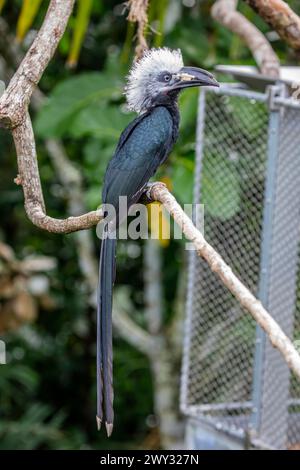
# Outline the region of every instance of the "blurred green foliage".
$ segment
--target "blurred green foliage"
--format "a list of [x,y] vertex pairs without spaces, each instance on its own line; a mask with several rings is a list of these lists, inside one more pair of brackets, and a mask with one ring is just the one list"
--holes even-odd
[[[12,183],[16,173],[15,155],[11,139],[7,133],[0,129],[0,156],[2,176],[0,184],[1,239],[12,246],[20,258],[31,253],[40,253],[55,257],[58,261],[58,270],[49,274],[55,309],[51,313],[41,310],[37,322],[5,336],[8,354],[8,364],[0,367],[0,449],[73,448],[136,448],[150,432],[148,416],[153,413],[153,398],[150,369],[147,359],[119,338],[115,342],[116,425],[113,437],[108,441],[95,430],[95,312],[89,307],[88,296],[80,271],[73,235],[59,236],[38,231],[26,218],[21,190]],[[69,156],[84,176],[86,205],[93,210],[101,203],[101,185],[106,165],[114,150],[119,134],[133,116],[126,111],[122,94],[124,80],[132,59],[134,32],[133,27],[127,24],[123,5],[114,0],[93,1],[89,25],[82,46],[77,69],[72,70],[64,65],[71,49],[75,21],[75,15],[60,44],[58,52],[41,79],[41,89],[49,96],[46,104],[34,118],[41,175],[48,213],[58,218],[67,214],[66,201],[44,147],[45,137],[61,137]],[[150,12],[151,29],[146,33],[150,44],[181,48],[186,63],[209,68],[220,63],[254,64],[249,52],[241,41],[211,19],[209,12],[212,0],[197,0],[190,9],[179,0],[162,1],[152,0]],[[181,116],[180,138],[166,165],[160,171],[160,176],[168,175],[171,179],[176,197],[183,203],[190,203],[192,198],[197,98],[197,90],[187,90],[180,100]],[[215,168],[213,179],[206,171],[205,160],[203,197],[209,214],[219,220],[226,220],[234,216],[240,209],[240,178],[233,163],[220,154],[207,156]],[[119,244],[117,283],[124,287],[137,312],[136,321],[142,322],[143,301],[142,262],[140,243],[134,243],[135,250],[131,250],[129,244]],[[174,294],[184,255],[181,243],[173,241],[163,254],[164,292],[165,318],[170,318],[174,309]],[[22,1],[15,0],[6,3],[2,15],[15,31]],[[279,40],[274,45],[283,60],[291,61],[295,58]],[[242,3],[241,8],[266,33],[268,27]],[[37,29],[42,21],[48,1],[42,3],[32,27]],[[224,209],[222,202],[225,193],[232,201],[230,211]],[[239,108],[232,110],[233,120],[244,122]],[[255,121],[250,125],[247,119],[250,134],[256,132]],[[220,174],[227,175],[227,185],[221,185]],[[97,256],[98,242],[95,235],[95,256]],[[26,50],[28,43],[26,37],[22,47]],[[296,0],[290,3],[299,10]]]

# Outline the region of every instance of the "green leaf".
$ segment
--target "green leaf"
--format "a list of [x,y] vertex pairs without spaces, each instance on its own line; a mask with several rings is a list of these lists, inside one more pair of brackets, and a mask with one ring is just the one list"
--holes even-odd
[[72,41],[67,63],[71,67],[75,67],[77,64],[80,52],[89,22],[93,4],[93,0],[79,0],[78,10],[76,18]]
[[73,137],[78,138],[87,135],[93,136],[99,138],[109,138],[117,142],[121,133],[130,121],[131,116],[122,112],[119,106],[107,106],[106,103],[96,102],[98,103],[93,103],[89,106],[81,110],[74,119],[70,133]]
[[192,127],[194,130],[196,126],[197,107],[198,99],[198,90],[195,88],[191,88],[184,91],[186,92],[180,96],[179,107],[180,105],[180,126],[181,130]]
[[[239,209],[240,200],[239,185],[239,176],[235,164],[220,156],[211,154],[204,157],[203,164],[203,170],[201,184],[201,201],[205,206],[205,212],[210,215],[225,220],[234,216]],[[177,158],[173,163],[172,183],[175,196],[184,204],[192,203],[193,199],[194,171],[194,161],[190,158]]]
[[98,170],[104,171],[110,158],[111,158],[114,152],[116,145],[116,143],[107,146],[103,145],[103,141],[95,138],[90,138],[84,147],[84,151],[85,167],[92,170],[94,173],[95,167]]
[[1,388],[7,388],[11,387],[17,389],[15,390],[22,388],[23,390],[26,389],[30,391],[34,391],[38,384],[38,376],[34,370],[24,365],[17,364],[12,367],[8,365],[2,368],[2,372],[0,376],[0,384]]
[[37,14],[41,4],[41,0],[23,0],[22,7],[18,20],[17,27],[17,39],[20,43],[23,40],[27,32],[31,26]]
[[[199,28],[199,20],[189,21],[186,28],[182,28],[177,25],[175,29],[172,34],[174,43],[172,46],[175,47],[180,48],[187,63],[193,62],[195,65],[204,66],[207,60],[210,48],[211,47],[210,42],[208,39],[207,31]],[[195,31],[194,26],[197,21],[198,27],[196,38],[195,35]]]
[[188,158],[179,158],[177,157],[175,161],[173,159],[174,167],[173,165],[172,181],[173,191],[176,198],[180,200],[184,204],[189,204],[193,202],[193,184],[194,178],[193,174],[194,162]]
[[248,133],[249,137],[253,138],[261,133],[262,121],[262,117],[265,111],[265,105],[257,102],[253,100],[243,99],[242,101],[239,99],[230,99],[229,109],[230,113],[235,121],[244,133]]
[[240,200],[239,185],[239,177],[234,163],[226,160],[220,156],[214,155],[206,155],[203,162],[202,187],[202,194],[201,201],[204,205],[205,212],[215,217],[226,220],[234,216],[239,209]]
[[0,0],[0,15],[1,13],[3,8],[6,0]]
[[83,168],[85,177],[89,181],[89,185],[85,192],[85,203],[90,210],[93,210],[101,204],[101,195],[102,189],[101,185],[103,181],[107,165],[115,150],[116,142],[104,145],[102,140],[94,138],[89,139],[84,148],[84,161],[85,163]]
[[121,96],[120,90],[117,80],[104,74],[94,72],[90,72],[65,80],[57,85],[54,89],[49,99],[38,114],[35,123],[35,129],[38,135],[42,137],[61,137],[62,135],[70,133],[74,121],[80,111],[94,102],[106,102],[114,96]]

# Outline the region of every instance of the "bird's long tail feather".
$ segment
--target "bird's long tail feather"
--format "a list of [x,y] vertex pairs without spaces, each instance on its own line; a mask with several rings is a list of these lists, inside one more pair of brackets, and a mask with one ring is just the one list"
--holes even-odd
[[97,414],[96,419],[99,430],[102,422],[105,421],[106,430],[109,437],[112,433],[114,416],[113,407],[113,373],[112,330],[112,294],[115,277],[115,262],[116,240],[107,237],[102,239],[101,247],[99,269],[98,303],[97,308]]

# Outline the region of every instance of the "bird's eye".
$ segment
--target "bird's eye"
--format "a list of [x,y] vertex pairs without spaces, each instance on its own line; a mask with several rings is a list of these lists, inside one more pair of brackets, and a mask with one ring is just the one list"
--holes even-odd
[[171,75],[169,74],[165,74],[163,78],[165,82],[169,82],[171,79]]

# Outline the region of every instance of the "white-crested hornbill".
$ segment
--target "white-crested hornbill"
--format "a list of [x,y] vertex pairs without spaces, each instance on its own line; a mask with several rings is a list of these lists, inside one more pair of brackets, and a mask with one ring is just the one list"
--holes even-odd
[[[112,205],[119,216],[119,196],[126,196],[128,209],[139,200],[149,180],[155,173],[158,168],[167,158],[178,136],[179,120],[179,113],[177,99],[180,91],[188,87],[203,86],[219,86],[212,74],[202,69],[194,67],[184,67],[180,50],[171,50],[166,48],[148,50],[141,59],[134,64],[129,74],[125,93],[129,108],[138,113],[138,117],[129,124],[121,135],[115,152],[108,165],[105,176],[102,197],[102,203]],[[115,263],[116,239],[102,236],[100,257],[97,321],[97,414],[96,418],[98,430],[104,420],[108,436],[112,433],[114,416],[113,409],[112,344],[112,293],[115,274]],[[103,234],[108,234],[109,230],[108,224]]]

